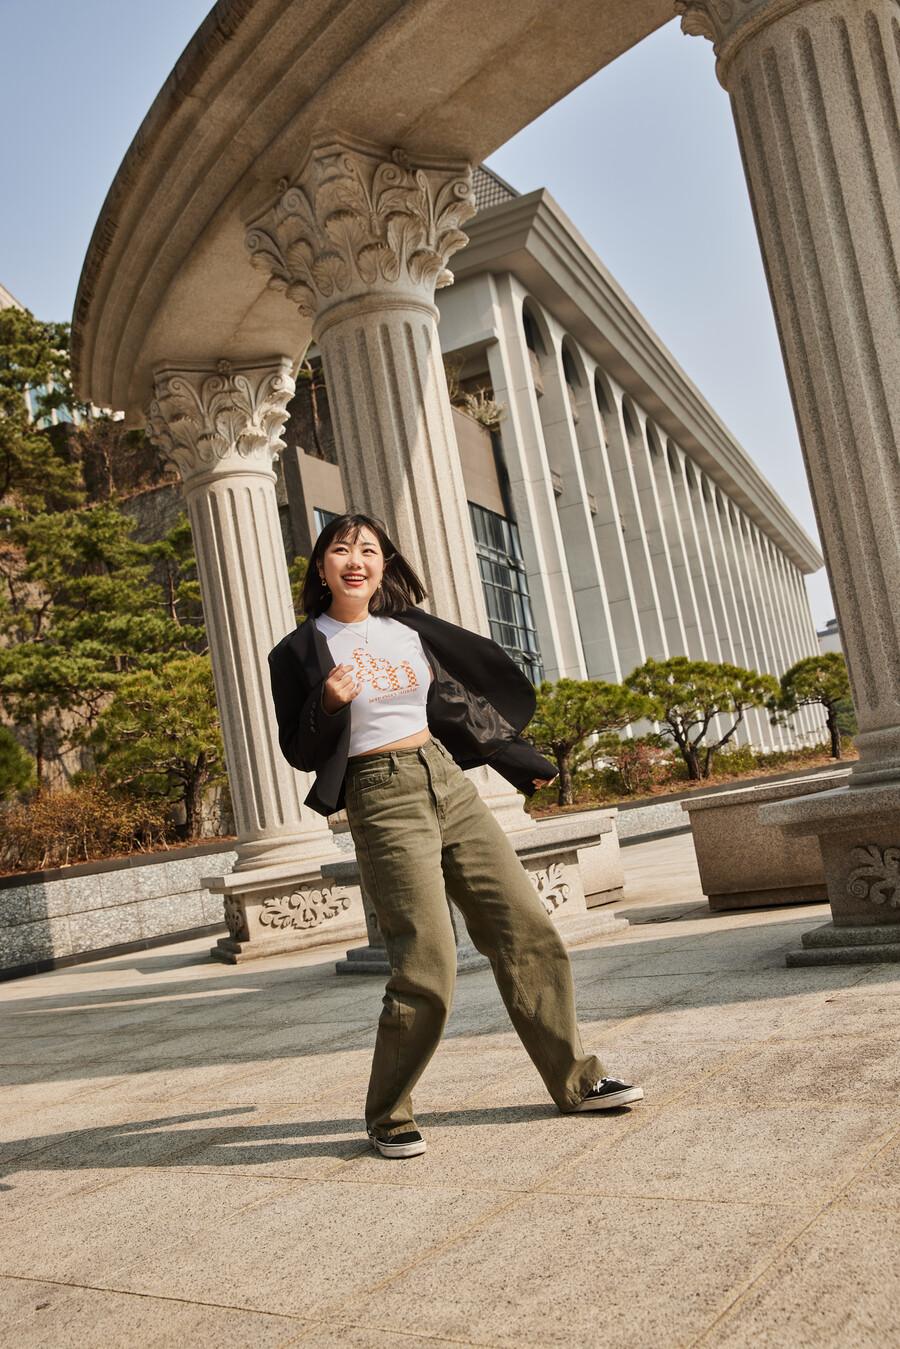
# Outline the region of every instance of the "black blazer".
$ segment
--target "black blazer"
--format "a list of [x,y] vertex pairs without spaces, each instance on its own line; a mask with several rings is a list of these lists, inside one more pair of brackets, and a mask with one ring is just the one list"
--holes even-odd
[[[519,667],[491,640],[432,616],[419,608],[411,607],[392,616],[418,633],[434,673],[427,699],[428,726],[463,770],[488,763],[528,796],[534,791],[533,779],[554,778],[557,768],[518,736],[534,715],[536,700],[534,688]],[[320,706],[324,682],[334,665],[326,640],[312,618],[285,636],[268,656],[281,751],[294,768],[317,775],[305,804],[326,816],[342,808],[350,732],[350,704],[331,716]]]

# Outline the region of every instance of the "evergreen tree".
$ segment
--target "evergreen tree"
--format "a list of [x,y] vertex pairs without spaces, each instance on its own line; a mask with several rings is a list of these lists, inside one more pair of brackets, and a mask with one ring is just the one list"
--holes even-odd
[[[42,514],[28,518],[21,514],[8,533],[0,557],[3,596],[0,602],[0,710],[8,721],[28,731],[35,751],[39,789],[44,780],[47,751],[77,739],[78,723],[90,725],[101,704],[124,674],[161,653],[189,649],[203,640],[203,629],[192,613],[184,620],[178,612],[178,585],[168,599],[150,577],[162,545],[141,545],[131,538],[134,522],[110,502],[92,508]],[[172,549],[184,552],[183,536]]]
[[34,783],[34,761],[20,746],[9,728],[0,725],[0,802],[7,801],[12,797],[27,790]]
[[206,655],[184,654],[164,659],[120,679],[111,702],[100,714],[90,738],[97,760],[110,780],[144,796],[159,797],[173,805],[182,805],[185,812],[184,837],[194,841],[201,833],[203,792],[206,787],[224,782],[224,755],[209,659]]
[[21,518],[51,508],[73,506],[84,498],[78,465],[71,463],[67,452],[67,426],[50,424],[53,411],[71,413],[74,403],[68,372],[68,325],[42,323],[27,311],[10,307],[0,309],[0,526],[7,526]]
[[605,683],[601,681],[580,681],[562,679],[554,684],[546,680],[538,687],[536,713],[524,734],[540,752],[554,759],[559,770],[559,802],[560,806],[573,804],[572,756],[591,734],[607,734],[623,730],[629,724],[647,715],[647,699],[627,690],[621,685]]
[[795,664],[781,677],[779,694],[768,701],[773,724],[778,724],[804,706],[821,706],[825,709],[827,726],[830,737],[832,757],[838,760],[842,758],[840,717],[846,714],[846,705],[851,693],[844,655],[839,652],[829,652],[806,658]]
[[[660,724],[660,733],[673,741],[684,759],[691,781],[709,777],[714,753],[732,739],[747,710],[764,705],[768,699],[777,694],[778,684],[774,677],[728,664],[690,660],[686,657],[674,657],[662,662],[649,659],[624,681],[625,687],[649,700],[649,716]],[[722,716],[731,723],[723,735],[708,744],[706,738],[716,716]]]

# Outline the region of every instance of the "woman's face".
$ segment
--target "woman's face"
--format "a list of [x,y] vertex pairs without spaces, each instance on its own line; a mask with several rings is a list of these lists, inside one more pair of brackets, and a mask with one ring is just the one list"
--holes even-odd
[[362,527],[354,541],[348,538],[332,540],[319,563],[319,573],[333,595],[332,606],[337,602],[339,608],[355,606],[361,609],[368,606],[382,578],[385,563],[381,547],[376,536],[369,529]]

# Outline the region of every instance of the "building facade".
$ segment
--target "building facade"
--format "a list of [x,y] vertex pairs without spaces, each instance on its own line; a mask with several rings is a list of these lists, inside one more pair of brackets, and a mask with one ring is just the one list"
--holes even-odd
[[[559,208],[543,189],[521,196],[483,166],[476,171],[477,216],[467,227],[470,243],[454,257],[455,285],[438,292],[440,338],[454,403],[454,420],[473,537],[492,634],[533,679],[594,678],[617,682],[649,657],[724,661],[776,675],[819,648],[803,579],[823,562],[811,540]],[[307,555],[323,522],[346,507],[321,364],[313,350],[302,369],[288,427],[278,488],[288,553]],[[742,735],[759,746],[785,746],[796,739],[789,730],[772,728],[764,713],[752,713]],[[819,715],[807,709],[796,720],[796,738],[819,739]]]

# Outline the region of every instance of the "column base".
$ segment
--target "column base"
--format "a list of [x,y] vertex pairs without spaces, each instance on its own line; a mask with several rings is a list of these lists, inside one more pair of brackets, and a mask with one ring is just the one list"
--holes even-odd
[[365,935],[367,929],[359,886],[324,877],[319,865],[312,863],[280,871],[269,868],[259,872],[248,871],[204,879],[203,884],[214,893],[222,893],[229,935],[220,939],[210,953],[213,959],[232,964],[265,957],[290,953]]
[[791,966],[870,964],[900,961],[900,925],[857,927],[837,927],[830,922],[803,934],[801,938],[802,948],[787,952],[786,965]]
[[867,963],[900,960],[900,784],[896,783],[846,787],[807,798],[763,806],[758,813],[763,824],[779,826],[786,835],[818,836],[833,922],[804,935],[802,949],[788,954],[789,965]]

